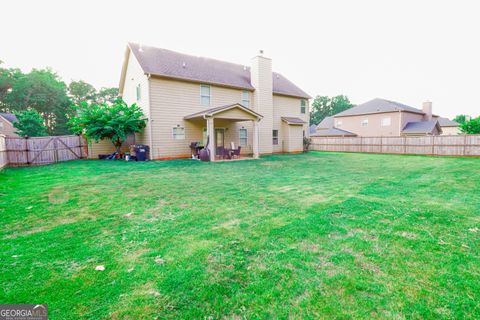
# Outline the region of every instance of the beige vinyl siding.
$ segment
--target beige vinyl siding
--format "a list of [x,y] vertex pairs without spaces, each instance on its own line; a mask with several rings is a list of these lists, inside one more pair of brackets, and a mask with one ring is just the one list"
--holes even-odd
[[0,115],[0,134],[2,134],[8,137],[9,136],[14,136],[14,137],[18,136],[15,132],[18,130],[13,126],[14,125],[2,117]]
[[[206,126],[206,121],[202,120],[189,121],[182,119],[186,116],[209,108],[201,105],[200,86],[202,84],[197,83],[152,77],[150,80],[150,99],[152,118],[152,125],[153,155],[154,159],[172,157],[189,157],[191,152],[189,146],[192,141],[202,141],[203,137],[203,130]],[[242,90],[222,87],[210,85],[211,107],[215,107],[235,103],[241,103]],[[238,146],[238,132],[237,128],[242,125],[248,129],[248,141],[252,141],[252,130],[249,129],[252,125],[244,122],[240,123],[226,123],[219,120],[215,120],[215,127],[226,127],[225,143],[232,141]],[[185,140],[174,140],[172,134],[172,128],[178,125],[185,128]]]
[[[303,149],[303,129],[305,133],[308,137],[309,133],[308,127],[309,119],[308,100],[305,98],[307,105],[305,114],[301,114],[301,98],[290,97],[278,95],[273,95],[273,129],[279,130],[279,144],[273,147],[273,152],[292,152],[287,150],[291,149],[288,145],[297,145],[301,143]],[[301,119],[306,122],[303,126],[296,126],[302,129],[300,138],[296,137],[288,132],[284,132],[288,127],[281,119],[281,117],[296,117]],[[301,141],[286,141],[289,139],[299,140]]]
[[442,131],[442,135],[457,135],[461,134],[461,131],[459,127],[441,127]]

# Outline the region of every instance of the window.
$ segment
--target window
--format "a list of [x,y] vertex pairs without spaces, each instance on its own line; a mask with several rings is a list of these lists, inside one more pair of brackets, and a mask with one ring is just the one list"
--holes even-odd
[[141,86],[139,83],[136,88],[136,97],[137,101],[140,101],[141,99]]
[[245,90],[243,91],[242,92],[242,105],[246,107],[250,107],[250,92]]
[[301,110],[300,110],[302,114],[305,114],[306,112],[306,100],[303,100],[302,98],[301,103]]
[[390,126],[391,124],[391,118],[389,117],[385,117],[387,118],[383,118],[381,121],[381,126]]
[[246,146],[247,144],[247,129],[241,128],[239,130],[239,145],[242,146]]
[[368,119],[364,119],[363,121],[362,119],[361,125],[364,126],[368,126]]
[[337,120],[336,125],[337,128],[340,128],[342,125],[342,121]]
[[174,127],[173,130],[173,139],[176,140],[184,140],[185,138],[185,128],[181,127]]
[[201,85],[201,105],[204,106],[210,106],[210,86],[206,85]]
[[273,145],[278,145],[278,130],[273,130],[272,135],[273,133]]

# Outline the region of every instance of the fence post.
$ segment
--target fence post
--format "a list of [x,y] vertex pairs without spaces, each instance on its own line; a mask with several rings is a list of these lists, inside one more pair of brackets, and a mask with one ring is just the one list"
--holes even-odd
[[30,165],[29,156],[28,140],[28,136],[26,136],[24,137],[25,141],[25,145],[26,159],[26,164],[29,165]]
[[402,137],[404,138],[403,141],[403,153],[406,154],[406,136]]
[[58,145],[57,138],[55,138],[53,139],[54,149],[54,163],[57,163],[58,161]]
[[79,151],[80,157],[80,159],[83,159],[82,148],[82,139],[80,134],[78,135],[79,141],[79,145],[80,153]]

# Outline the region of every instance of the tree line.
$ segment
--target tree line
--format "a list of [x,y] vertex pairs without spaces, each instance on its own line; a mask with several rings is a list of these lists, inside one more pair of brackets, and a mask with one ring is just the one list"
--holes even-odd
[[69,123],[75,115],[76,111],[72,106],[77,105],[83,101],[95,104],[113,103],[118,98],[118,88],[102,88],[98,90],[90,84],[84,81],[72,81],[67,85],[51,68],[39,69],[34,69],[26,73],[17,68],[4,68],[0,60],[0,111],[16,114],[18,121],[16,125],[20,135],[39,136],[69,134],[73,132]]

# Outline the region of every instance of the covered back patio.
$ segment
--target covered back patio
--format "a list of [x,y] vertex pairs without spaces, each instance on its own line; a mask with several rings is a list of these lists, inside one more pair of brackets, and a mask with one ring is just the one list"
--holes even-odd
[[[243,155],[247,154],[245,147],[247,147],[247,140],[251,140],[249,151],[253,158],[259,158],[259,150],[258,146],[259,136],[258,123],[263,117],[254,111],[238,103],[209,109],[186,116],[184,119],[190,122],[203,131],[205,143],[204,147],[208,149],[210,161],[214,161],[233,158],[240,159],[240,151]],[[242,146],[241,142],[245,142]],[[245,148],[241,151],[241,147]]]

